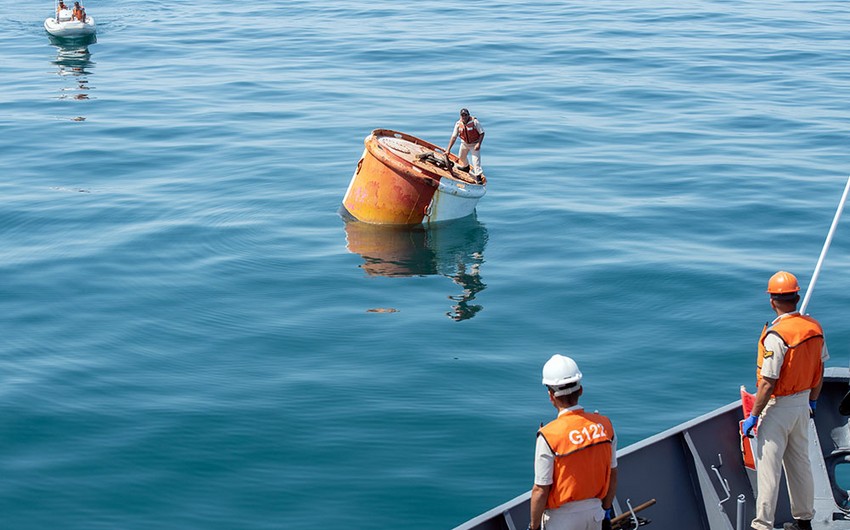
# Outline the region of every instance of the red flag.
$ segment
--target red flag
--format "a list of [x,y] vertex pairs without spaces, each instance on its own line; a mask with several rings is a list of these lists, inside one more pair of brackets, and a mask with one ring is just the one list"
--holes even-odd
[[[745,467],[755,470],[754,452],[752,445],[752,439],[745,436],[743,432],[743,419],[739,423],[739,432],[741,439],[741,450]],[[742,403],[743,415],[744,418],[749,417],[755,402],[755,395],[747,392],[743,385],[740,389]],[[752,431],[753,434],[757,434],[757,425]]]

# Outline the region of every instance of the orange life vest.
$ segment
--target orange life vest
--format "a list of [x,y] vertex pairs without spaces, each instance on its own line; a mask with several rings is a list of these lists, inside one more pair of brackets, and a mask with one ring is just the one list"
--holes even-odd
[[481,135],[475,126],[475,117],[470,117],[470,119],[466,124],[460,119],[458,123],[460,128],[459,135],[462,140],[468,144],[476,143],[480,139]]
[[72,18],[85,22],[85,17],[83,9],[75,7],[72,13]]
[[546,504],[546,509],[555,509],[567,502],[596,498],[602,499],[609,489],[612,454],[612,444],[614,433],[611,422],[607,417],[582,410],[575,410],[564,413],[538,431],[538,435],[543,437],[555,455],[553,481]]
[[823,370],[823,363],[821,358],[824,341],[822,328],[816,320],[808,316],[791,313],[772,324],[766,324],[762,332],[758,346],[757,371],[757,384],[762,381],[761,370],[767,352],[764,345],[764,341],[768,334],[776,334],[788,347],[780,371],[780,375],[774,388],[773,396],[786,396],[816,387],[820,382]]

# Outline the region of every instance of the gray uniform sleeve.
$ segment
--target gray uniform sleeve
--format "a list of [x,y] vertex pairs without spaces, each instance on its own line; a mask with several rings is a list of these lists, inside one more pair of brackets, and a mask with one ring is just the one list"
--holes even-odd
[[534,483],[541,486],[551,485],[553,483],[554,461],[554,456],[548,444],[542,435],[538,435],[535,449],[534,470],[535,474]]
[[784,361],[784,357],[787,351],[787,347],[782,339],[776,333],[770,333],[765,337],[764,342],[765,352],[761,372],[761,376],[773,379],[779,378],[781,368]]

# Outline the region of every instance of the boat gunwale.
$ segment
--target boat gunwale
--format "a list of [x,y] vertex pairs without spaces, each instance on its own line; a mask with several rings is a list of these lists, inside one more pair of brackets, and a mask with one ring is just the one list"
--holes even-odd
[[[657,442],[677,435],[713,417],[721,415],[741,406],[741,399],[718,408],[692,419],[645,438],[617,451],[617,459],[621,458]],[[512,499],[458,526],[453,530],[458,530],[466,528],[471,528],[502,514],[514,507],[530,499],[531,491],[529,490]]]
[[[739,399],[732,402],[643,439],[617,451],[617,459],[624,457],[666,439],[682,434],[714,417],[724,415],[737,408],[740,409],[743,401]],[[476,528],[485,523],[506,514],[526,502],[530,501],[531,492],[530,489],[516,497],[456,526],[453,530],[467,530]],[[850,380],[850,367],[829,367],[824,370],[823,381],[841,382]],[[741,417],[743,418],[743,412],[741,408]]]
[[43,25],[45,30],[50,34],[56,37],[77,37],[90,36],[96,33],[96,21],[92,16],[86,15],[85,21],[81,21],[75,19],[59,21],[54,17],[50,17],[46,18]]

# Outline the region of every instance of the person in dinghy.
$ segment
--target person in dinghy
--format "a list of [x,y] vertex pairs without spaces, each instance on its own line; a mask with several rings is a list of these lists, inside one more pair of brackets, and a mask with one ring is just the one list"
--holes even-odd
[[85,23],[86,19],[85,9],[78,1],[74,1],[74,8],[72,12],[72,18],[81,22]]

